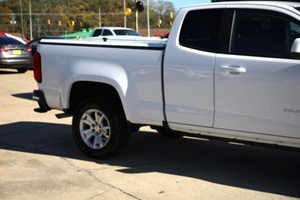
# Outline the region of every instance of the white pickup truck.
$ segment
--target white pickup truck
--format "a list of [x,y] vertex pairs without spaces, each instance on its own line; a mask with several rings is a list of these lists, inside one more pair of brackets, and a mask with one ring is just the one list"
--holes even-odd
[[149,126],[165,136],[174,136],[189,135],[207,138],[222,139],[291,148],[296,150],[300,149],[300,38],[300,7],[300,3],[284,2],[264,2],[226,2],[197,5],[181,8],[178,12],[167,40],[122,41],[106,40],[42,40],[34,56],[34,76],[39,88],[34,91],[33,98],[38,101],[40,107],[34,110],[41,113],[55,108],[64,112],[56,117],[73,116],[72,125],[73,134],[76,142],[82,151],[89,156],[101,158],[109,157],[121,152],[128,142],[130,133],[137,130],[142,126]]
[[97,37],[114,36],[131,36],[139,37],[143,36],[141,35],[132,29],[128,28],[120,27],[96,27],[98,28],[94,28],[90,36],[91,37]]

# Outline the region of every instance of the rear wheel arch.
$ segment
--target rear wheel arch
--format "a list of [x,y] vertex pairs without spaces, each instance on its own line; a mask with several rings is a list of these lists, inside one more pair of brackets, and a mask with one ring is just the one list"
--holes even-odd
[[70,89],[69,104],[69,112],[74,113],[76,108],[78,107],[78,105],[87,99],[92,97],[95,98],[97,97],[102,99],[106,99],[106,101],[118,108],[118,110],[122,111],[124,115],[125,115],[120,96],[119,95],[116,89],[112,86],[108,84],[102,83],[98,83],[86,81],[80,81],[82,82],[77,82],[73,84],[71,90]]

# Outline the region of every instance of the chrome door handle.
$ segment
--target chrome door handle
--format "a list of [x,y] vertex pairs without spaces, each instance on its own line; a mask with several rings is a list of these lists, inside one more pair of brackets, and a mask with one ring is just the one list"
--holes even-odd
[[221,71],[226,73],[235,74],[245,73],[246,72],[246,68],[233,66],[221,66]]

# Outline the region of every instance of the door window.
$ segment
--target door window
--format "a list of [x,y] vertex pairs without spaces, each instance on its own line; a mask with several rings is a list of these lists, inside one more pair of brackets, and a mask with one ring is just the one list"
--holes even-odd
[[109,30],[104,29],[103,34],[103,36],[108,36],[113,35],[111,31]]
[[233,30],[232,40],[230,48],[230,52],[234,54],[249,55],[267,57],[290,58],[290,50],[293,42],[295,38],[300,37],[299,25],[295,23],[290,21],[287,17],[269,11],[257,10],[240,10],[236,12],[234,25]]

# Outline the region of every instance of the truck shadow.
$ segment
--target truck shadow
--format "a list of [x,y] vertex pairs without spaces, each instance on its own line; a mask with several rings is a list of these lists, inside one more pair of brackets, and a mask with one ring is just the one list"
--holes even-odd
[[300,198],[300,184],[299,180],[300,168],[300,153],[292,152],[249,146],[232,144],[222,142],[201,140],[187,137],[174,139],[167,139],[154,132],[140,131],[132,134],[131,140],[123,153],[116,157],[105,160],[91,159],[82,154],[77,147],[72,137],[70,125],[32,122],[19,122],[15,123],[0,125],[0,149],[40,154],[51,155],[111,165],[126,167],[118,171],[123,173],[132,174],[152,172],[157,172],[194,178],[220,184],[293,197]]
[[31,92],[27,92],[29,93],[24,93],[12,94],[13,98],[14,97],[20,98],[33,101],[32,97],[33,93]]
[[1,68],[0,73],[1,76],[2,74],[5,75],[14,75],[18,73],[15,69],[15,71],[7,70],[2,70]]

